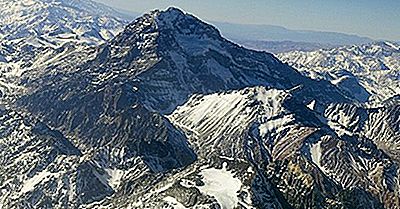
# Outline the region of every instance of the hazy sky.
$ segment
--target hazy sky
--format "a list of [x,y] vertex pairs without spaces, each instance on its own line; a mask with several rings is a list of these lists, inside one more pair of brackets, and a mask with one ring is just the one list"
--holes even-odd
[[400,0],[94,0],[118,8],[143,13],[157,8],[164,9],[170,6],[176,6],[199,17],[204,20],[210,20],[236,23],[277,25],[286,27],[290,29],[300,29],[326,31],[342,32],[375,38],[376,39],[400,40]]

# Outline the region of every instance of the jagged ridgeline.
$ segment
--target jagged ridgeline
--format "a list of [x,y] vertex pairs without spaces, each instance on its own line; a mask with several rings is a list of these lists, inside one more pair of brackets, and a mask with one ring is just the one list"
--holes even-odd
[[400,109],[398,99],[394,97],[375,108],[367,108],[360,104],[357,97],[325,80],[317,80],[304,76],[295,69],[283,63],[271,54],[245,49],[223,38],[216,28],[174,7],[163,11],[153,11],[138,18],[129,24],[117,35],[103,44],[85,48],[73,47],[69,44],[56,48],[64,58],[71,58],[69,62],[45,62],[24,72],[16,82],[25,89],[6,102],[0,110],[0,206],[4,208],[370,208],[399,208],[398,150],[393,148],[398,142]]

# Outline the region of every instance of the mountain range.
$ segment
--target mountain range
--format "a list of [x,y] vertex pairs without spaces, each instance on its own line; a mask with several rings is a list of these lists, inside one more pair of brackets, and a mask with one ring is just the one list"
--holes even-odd
[[383,101],[399,94],[400,90],[400,45],[393,42],[374,42],[369,44],[345,46],[329,49],[322,49],[309,52],[295,51],[279,54],[278,57],[283,61],[294,67],[300,71],[305,75],[314,79],[323,80],[327,80],[344,91],[350,92],[356,95],[358,101],[373,104],[379,104]]
[[127,22],[129,17],[106,6],[90,1],[66,0],[24,0],[20,1],[14,0],[1,0],[0,6],[8,9],[2,9],[0,17],[1,25],[0,29],[1,33],[1,39],[9,41],[16,44],[23,42],[28,43],[33,46],[58,46],[67,42],[79,42],[94,43],[111,38],[120,31]]
[[252,40],[232,39],[234,42],[239,44],[247,48],[259,51],[265,51],[270,53],[277,54],[295,51],[307,52],[322,49],[327,49],[336,48],[337,46],[338,45],[326,44],[306,42],[284,41],[272,41]]
[[[399,181],[400,101],[395,76],[390,80],[384,79],[398,72],[398,46],[390,43],[379,43],[310,52],[290,52],[277,55],[248,49],[224,38],[217,28],[204,22],[192,15],[175,8],[147,13],[128,23],[120,13],[90,1],[42,0],[26,0],[17,2],[2,1],[3,14],[2,25],[11,18],[25,20],[16,23],[22,26],[4,27],[0,52],[0,208],[372,208],[399,208],[400,185]],[[59,29],[49,29],[52,10],[68,19],[64,21],[55,20]],[[368,76],[365,71],[380,71],[367,82]],[[30,21],[32,17],[37,20],[43,17],[45,22]],[[78,28],[86,28],[88,32],[80,33]],[[381,89],[388,81],[391,86]],[[27,31],[25,36],[18,37],[22,32]],[[74,34],[66,39],[64,34]]]

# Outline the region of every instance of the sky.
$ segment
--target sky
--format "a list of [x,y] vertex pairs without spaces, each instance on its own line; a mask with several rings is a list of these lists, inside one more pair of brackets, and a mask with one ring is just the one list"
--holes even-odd
[[374,39],[391,40],[400,41],[400,0],[94,0],[114,7],[135,12],[144,13],[156,9],[165,9],[170,6],[174,6],[182,9],[204,20],[246,24],[261,24],[282,26],[290,29],[340,32],[369,37]]

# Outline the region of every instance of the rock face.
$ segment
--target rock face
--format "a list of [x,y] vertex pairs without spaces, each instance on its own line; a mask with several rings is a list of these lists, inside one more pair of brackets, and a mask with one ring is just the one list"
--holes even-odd
[[398,99],[393,97],[378,108],[366,108],[355,102],[358,97],[322,79],[318,81],[304,76],[295,69],[281,62],[271,54],[245,49],[222,38],[217,29],[175,8],[164,11],[154,11],[133,21],[119,34],[102,45],[80,48],[64,46],[55,61],[46,61],[20,76],[20,85],[25,89],[12,100],[7,100],[0,110],[0,161],[0,206],[7,208],[315,208],[399,208],[399,190],[397,138],[399,134]]

